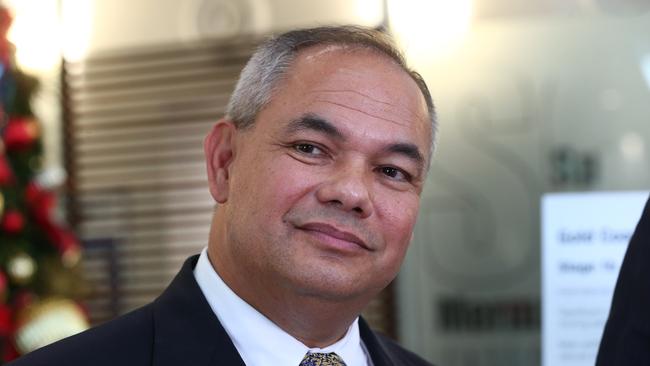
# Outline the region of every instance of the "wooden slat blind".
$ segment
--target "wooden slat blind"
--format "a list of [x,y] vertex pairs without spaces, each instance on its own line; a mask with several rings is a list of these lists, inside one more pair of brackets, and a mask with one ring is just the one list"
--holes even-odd
[[187,44],[95,55],[80,63],[64,63],[64,101],[66,113],[67,167],[70,174],[70,213],[83,241],[88,243],[84,263],[88,279],[94,291],[88,302],[92,322],[99,323],[150,301],[164,289],[187,256],[196,253],[207,244],[209,223],[214,204],[208,192],[201,141],[211,127],[222,115],[239,73],[257,42],[253,39],[238,39],[229,41]]

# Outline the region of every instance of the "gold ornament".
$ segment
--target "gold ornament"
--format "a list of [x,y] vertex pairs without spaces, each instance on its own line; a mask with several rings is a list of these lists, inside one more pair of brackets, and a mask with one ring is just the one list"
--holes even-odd
[[71,268],[64,266],[61,260],[58,256],[52,256],[39,261],[39,281],[41,278],[44,282],[38,284],[43,286],[44,293],[52,294],[56,294],[63,297],[72,298],[83,298],[88,296],[91,291],[88,284],[84,279],[83,267],[79,264]]
[[2,217],[4,213],[4,205],[5,199],[4,201],[4,196],[1,191],[0,194],[0,217]]
[[83,331],[89,328],[89,325],[85,315],[80,308],[77,303],[68,299],[60,298],[48,298],[28,306],[17,314],[15,341],[18,351],[22,354],[30,352],[51,343]]
[[24,253],[19,253],[12,257],[9,261],[7,267],[7,272],[12,280],[16,283],[22,285],[28,283],[32,278],[36,270],[36,264],[34,260],[28,255]]

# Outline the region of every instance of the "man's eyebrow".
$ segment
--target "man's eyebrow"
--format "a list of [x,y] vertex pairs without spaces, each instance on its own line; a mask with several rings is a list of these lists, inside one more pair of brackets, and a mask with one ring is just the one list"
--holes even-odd
[[425,160],[423,155],[415,144],[409,143],[395,143],[391,144],[384,149],[385,152],[390,153],[395,153],[403,155],[412,160],[418,165],[418,169],[423,169]]
[[345,140],[343,133],[336,127],[325,119],[313,114],[306,114],[290,122],[285,129],[287,133],[294,133],[305,130],[310,130],[320,132],[337,139],[341,140]]
[[[332,137],[345,141],[345,137],[341,131],[335,126],[323,118],[310,113],[302,116],[290,122],[285,129],[287,133],[293,133],[305,130],[310,130],[320,132]],[[413,143],[398,142],[388,145],[383,149],[384,153],[394,153],[402,155],[415,162],[418,166],[418,170],[422,171],[425,163],[425,159],[419,148]]]

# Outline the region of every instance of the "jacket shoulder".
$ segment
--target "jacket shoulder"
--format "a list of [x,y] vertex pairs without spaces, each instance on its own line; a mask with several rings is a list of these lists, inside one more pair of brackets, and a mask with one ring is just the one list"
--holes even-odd
[[153,340],[153,316],[152,305],[150,304],[132,312],[78,334],[39,349],[24,356],[8,364],[8,366],[75,366],[87,365],[102,366],[107,365],[141,366],[150,365]]
[[415,366],[433,366],[431,363],[425,360],[416,354],[406,349],[398,344],[394,341],[387,337],[382,335],[376,332],[377,338],[384,348],[390,355],[396,365]]

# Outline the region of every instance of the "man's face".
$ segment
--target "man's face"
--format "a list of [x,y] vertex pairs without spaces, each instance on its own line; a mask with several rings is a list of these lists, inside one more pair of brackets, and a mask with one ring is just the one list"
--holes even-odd
[[335,47],[314,47],[301,52],[269,103],[258,115],[252,129],[235,131],[234,156],[229,171],[227,197],[223,205],[228,251],[235,271],[258,285],[273,286],[304,296],[316,296],[336,301],[348,299],[365,299],[375,295],[395,277],[408,247],[419,206],[419,199],[426,171],[431,132],[425,101],[413,80],[389,59],[367,50],[345,50]]

